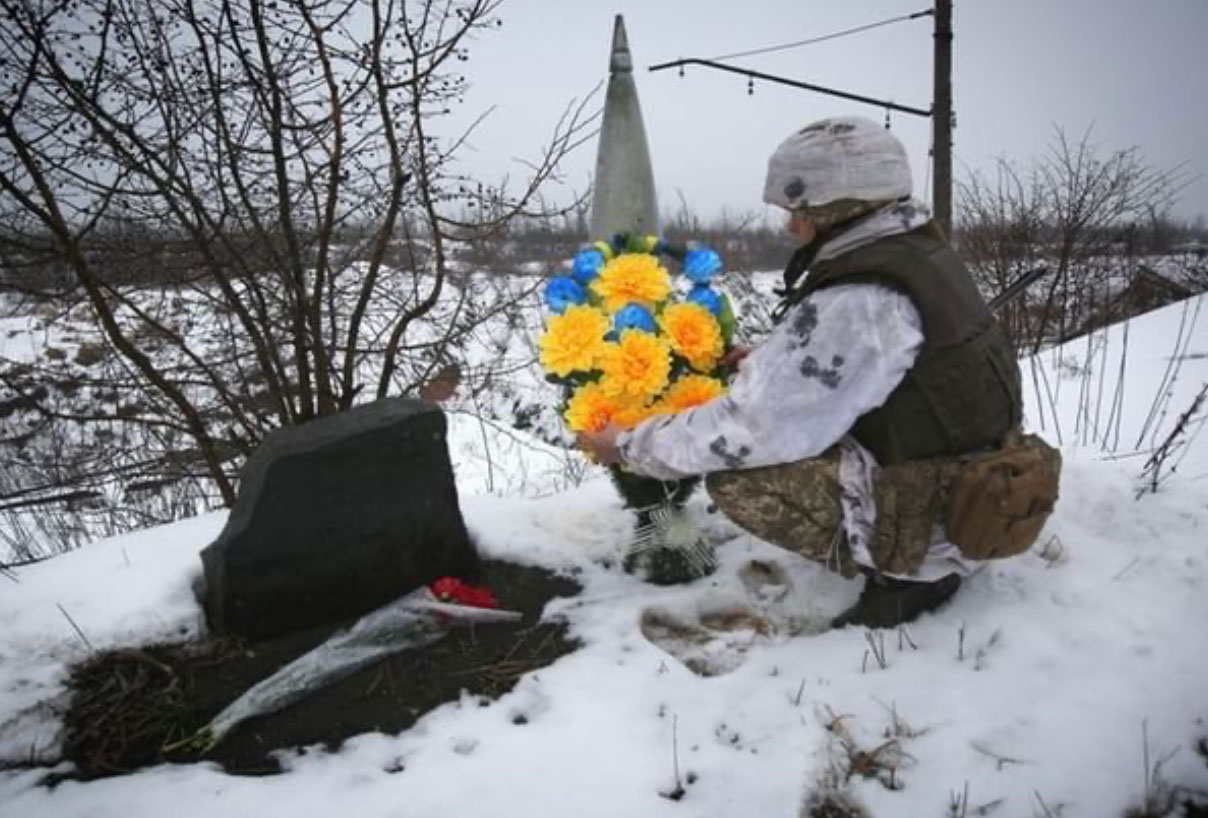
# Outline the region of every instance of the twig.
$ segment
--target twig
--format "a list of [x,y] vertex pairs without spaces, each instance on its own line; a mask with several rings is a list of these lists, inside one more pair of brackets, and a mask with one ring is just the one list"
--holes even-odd
[[1038,366],[1037,359],[1038,355],[1034,354],[1029,358],[1029,367],[1033,382],[1033,394],[1036,395],[1036,403],[1038,416],[1037,421],[1041,431],[1046,431],[1045,412],[1045,405],[1040,397],[1041,393],[1037,371]]
[[1098,379],[1096,391],[1096,399],[1094,429],[1094,439],[1099,443],[1101,451],[1106,445],[1106,440],[1110,427],[1104,426],[1101,433],[1100,422],[1102,418],[1103,401],[1107,367],[1108,333],[1105,329],[1102,336],[1102,342],[1099,348],[1100,356],[1100,362],[1097,368],[1097,375]]
[[985,644],[979,648],[975,656],[974,667],[975,672],[983,669],[985,665],[984,661],[988,653],[989,648],[993,647],[997,643],[1001,636],[1002,632],[1001,628],[995,630]]
[[469,385],[472,400],[474,404],[475,415],[479,418],[479,426],[487,468],[487,482],[486,489],[488,494],[493,494],[495,486],[494,471],[494,465],[491,453],[491,446],[482,412],[479,405],[477,392],[473,387],[472,381]]
[[[1180,416],[1171,431],[1146,462],[1142,472],[1143,477],[1148,476],[1148,493],[1156,493],[1159,484],[1163,478],[1162,470],[1168,458],[1184,444],[1178,439],[1185,434],[1188,424],[1193,421],[1208,395],[1208,381],[1206,381],[1192,402],[1191,406]],[[1136,495],[1138,499],[1145,493],[1147,489],[1143,488]],[[1174,466],[1167,471],[1166,476],[1174,472]]]
[[955,791],[950,791],[949,813],[949,818],[966,818],[968,805],[968,795],[969,787],[967,779],[964,783],[963,791],[959,794]]
[[1156,815],[1160,812],[1165,815],[1171,806],[1168,802],[1171,795],[1169,786],[1162,776],[1162,767],[1179,752],[1177,746],[1159,758],[1151,766],[1148,737],[1148,722],[1146,718],[1142,723],[1145,807],[1145,815]]
[[[842,743],[848,755],[849,766],[847,773],[848,780],[855,775],[865,778],[878,777],[890,790],[901,788],[896,781],[896,771],[900,765],[896,762],[909,757],[901,748],[899,740],[895,738],[886,741],[869,751],[860,750],[854,741],[846,741]],[[887,772],[889,776],[888,782],[880,778],[880,772]],[[888,755],[890,760],[883,760],[882,755]]]
[[[1053,420],[1054,430],[1058,446],[1064,443],[1059,416],[1057,412],[1057,399],[1052,390],[1047,373],[1041,364],[1038,368],[1035,362],[1036,356],[1033,356],[1032,372],[1034,381],[1036,381],[1038,372],[1040,381],[1043,385],[1045,394]],[[1040,384],[1034,386],[1035,394],[1040,395]],[[1038,408],[1042,406],[1038,396],[1037,401]],[[1045,429],[1042,419],[1041,430]]]
[[1063,804],[1057,804],[1054,809],[1050,809],[1038,791],[1034,791],[1034,796],[1042,809],[1043,809],[1045,818],[1059,818],[1064,808]]
[[1005,798],[999,798],[973,808],[972,815],[977,816],[984,816],[988,815],[994,810],[1005,802]]
[[678,715],[673,715],[673,766],[674,778],[677,788],[682,789],[678,759]]
[[682,799],[686,793],[681,779],[678,758],[678,715],[674,715],[672,723],[672,743],[673,765],[674,782],[675,786],[669,792],[659,792],[661,796],[674,801],[678,801]]
[[[865,630],[865,638],[869,645],[869,649],[876,660],[878,666],[882,669],[887,669],[888,665],[885,655],[884,640],[883,632],[877,632],[875,636],[872,630]],[[865,666],[868,654],[866,651],[865,658]]]
[[971,747],[977,752],[994,760],[998,771],[1002,771],[1008,764],[1026,765],[1027,761],[1004,755],[989,749],[978,742],[971,742]]
[[887,704],[879,699],[875,700],[890,713],[891,723],[884,733],[885,738],[895,737],[900,738],[915,738],[926,734],[930,728],[916,729],[906,722],[899,714],[894,703]]
[[1091,424],[1089,416],[1089,402],[1090,380],[1093,375],[1094,340],[1096,333],[1093,331],[1086,334],[1086,351],[1082,370],[1079,374],[1079,391],[1073,436],[1079,438],[1082,445],[1087,445]]
[[1165,415],[1172,391],[1170,387],[1177,379],[1186,351],[1186,345],[1192,337],[1192,330],[1198,318],[1200,301],[1196,300],[1197,306],[1191,329],[1186,326],[1191,300],[1184,302],[1179,325],[1174,343],[1174,352],[1169,359],[1152,403],[1134,447],[1139,449],[1147,433],[1152,429],[1155,436],[1162,419]]
[[1117,581],[1127,574],[1130,571],[1140,562],[1140,556],[1135,556],[1129,563],[1112,577],[1110,581]]
[[66,610],[61,603],[56,603],[56,606],[72,627],[77,635],[87,648],[91,651],[95,649],[82,630]]
[[1147,730],[1147,718],[1142,723],[1143,752],[1144,792],[1148,803],[1152,784],[1150,773],[1149,756],[1149,750]]
[[1117,451],[1119,447],[1119,442],[1124,412],[1125,376],[1129,345],[1130,320],[1126,319],[1124,322],[1122,340],[1122,348],[1111,409],[1106,427],[1111,431],[1114,419],[1114,432],[1112,436],[1111,451]]

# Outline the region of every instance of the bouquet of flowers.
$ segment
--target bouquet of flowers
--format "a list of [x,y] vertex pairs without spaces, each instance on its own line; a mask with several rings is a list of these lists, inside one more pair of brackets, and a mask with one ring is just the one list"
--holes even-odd
[[[653,236],[616,235],[610,241],[598,241],[575,254],[571,274],[550,279],[543,294],[551,314],[539,342],[540,360],[549,380],[563,386],[563,417],[571,432],[598,431],[612,422],[627,430],[659,414],[673,414],[698,406],[724,393],[730,372],[720,363],[732,346],[735,321],[729,298],[712,285],[723,267],[716,251],[695,243],[677,247]],[[712,551],[681,511],[700,478],[668,482],[640,476],[612,466],[609,471],[627,505],[639,515],[635,537],[625,555],[625,568],[659,583],[681,582],[706,575],[717,567]],[[667,263],[679,270],[674,277]]]

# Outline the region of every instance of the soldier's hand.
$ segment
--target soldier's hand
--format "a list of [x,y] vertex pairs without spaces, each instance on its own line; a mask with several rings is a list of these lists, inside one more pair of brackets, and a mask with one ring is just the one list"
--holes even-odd
[[598,432],[580,432],[577,438],[577,442],[580,448],[592,455],[596,462],[606,465],[621,463],[620,453],[615,442],[622,430],[617,424],[610,423]]
[[750,355],[751,348],[743,346],[735,346],[720,359],[719,365],[737,370],[744,359]]

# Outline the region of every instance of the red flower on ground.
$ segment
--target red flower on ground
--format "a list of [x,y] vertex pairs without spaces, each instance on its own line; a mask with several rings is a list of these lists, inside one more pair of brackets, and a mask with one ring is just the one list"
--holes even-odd
[[491,590],[485,586],[475,586],[453,577],[444,577],[435,581],[429,585],[430,590],[440,601],[480,608],[499,608],[499,602]]

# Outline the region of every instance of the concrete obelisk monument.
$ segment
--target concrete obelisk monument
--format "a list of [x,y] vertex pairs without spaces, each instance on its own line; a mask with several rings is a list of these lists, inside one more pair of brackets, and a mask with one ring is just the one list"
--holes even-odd
[[616,15],[609,66],[609,77],[599,140],[594,186],[591,223],[591,238],[608,238],[617,233],[658,234],[659,228],[657,201],[649,151],[633,71],[633,64],[622,15]]
[[[633,61],[622,15],[615,16],[609,67],[609,77],[598,146],[591,219],[591,239],[608,241],[618,234],[634,236],[660,235],[658,209],[650,155],[633,72]],[[669,482],[632,474],[614,466],[609,471],[627,507],[636,512],[635,534],[624,555],[623,568],[657,584],[672,584],[690,581],[712,573],[718,565],[712,547],[705,541],[698,526],[687,517],[682,506],[698,484],[699,477]],[[616,252],[633,252],[632,248],[614,243]],[[675,530],[674,542],[668,535]]]

